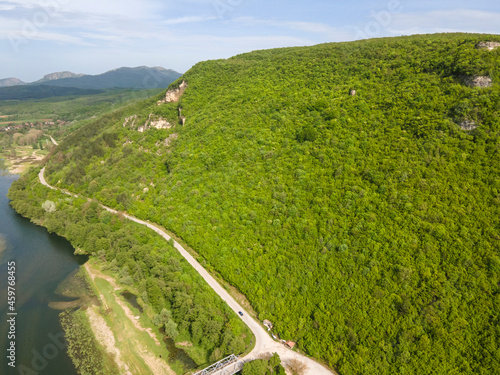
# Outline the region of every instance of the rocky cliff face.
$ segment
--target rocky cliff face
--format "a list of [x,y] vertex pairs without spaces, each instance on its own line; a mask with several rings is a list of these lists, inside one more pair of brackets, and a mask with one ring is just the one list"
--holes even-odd
[[460,128],[463,130],[469,131],[474,130],[478,127],[476,123],[475,122],[471,120],[466,119],[459,123]]
[[145,124],[137,129],[141,133],[151,128],[162,129],[168,129],[172,127],[172,124],[170,123],[165,119],[161,117],[150,114],[148,119]]
[[466,77],[464,78],[464,82],[467,86],[472,87],[479,87],[484,88],[491,87],[492,85],[492,80],[490,77],[486,76],[472,76],[470,77]]
[[170,122],[161,116],[157,116],[153,114],[150,114],[144,125],[137,127],[136,124],[139,116],[135,115],[125,118],[123,125],[123,127],[129,127],[142,133],[152,128],[161,129],[168,129],[173,126]]
[[487,49],[491,51],[499,47],[500,47],[500,42],[479,42],[477,46],[478,49]]
[[174,102],[179,102],[180,98],[184,92],[187,87],[187,85],[186,81],[182,81],[178,88],[169,90],[166,93],[165,99],[159,101],[157,105]]

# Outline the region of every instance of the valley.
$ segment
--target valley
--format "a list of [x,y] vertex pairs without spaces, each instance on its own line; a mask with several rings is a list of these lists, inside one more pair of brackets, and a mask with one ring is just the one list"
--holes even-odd
[[[83,121],[72,129],[48,134],[57,140],[47,154],[45,166],[28,171],[12,185],[9,195],[13,208],[34,222],[69,239],[76,248],[115,276],[119,283],[137,291],[137,300],[157,329],[187,351],[200,370],[234,352],[246,360],[277,352],[285,366],[292,358],[307,363],[306,374],[335,373],[493,373],[500,358],[497,350],[500,301],[500,266],[498,235],[500,228],[499,142],[500,92],[496,76],[500,73],[500,49],[484,48],[500,41],[497,35],[456,33],[373,39],[354,42],[257,51],[224,59],[199,62],[165,90]],[[293,351],[273,340],[258,321],[271,320],[273,335],[296,346]],[[232,287],[248,300],[256,315],[248,313],[228,292]]]

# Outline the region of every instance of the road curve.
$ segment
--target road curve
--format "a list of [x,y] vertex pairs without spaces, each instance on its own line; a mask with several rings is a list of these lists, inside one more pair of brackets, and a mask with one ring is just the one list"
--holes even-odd
[[[203,278],[210,286],[229,306],[243,321],[249,328],[255,336],[256,343],[254,349],[247,355],[239,360],[239,364],[250,361],[268,353],[278,353],[284,365],[292,359],[298,360],[307,366],[304,375],[328,375],[335,374],[319,363],[307,357],[289,349],[282,344],[273,340],[265,329],[246,312],[220,284],[196,261],[196,259],[174,240],[174,246],[188,262]],[[146,226],[154,231],[167,240],[172,239],[166,232],[152,224],[134,217],[130,215],[120,212],[125,217],[130,220]],[[78,196],[66,191],[50,186],[46,181],[44,177],[45,166],[39,173],[39,180],[41,184],[54,190],[59,190],[64,193],[76,197]],[[101,204],[103,208],[112,213],[118,214],[119,212]],[[239,311],[243,312],[243,317],[238,314]]]

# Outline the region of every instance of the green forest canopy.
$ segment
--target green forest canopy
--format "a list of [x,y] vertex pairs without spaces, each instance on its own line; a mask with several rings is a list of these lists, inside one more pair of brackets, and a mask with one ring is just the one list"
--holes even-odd
[[[50,189],[40,184],[29,185],[30,181],[39,173],[34,169],[14,182],[9,192],[9,198],[14,209],[37,224],[45,226],[50,232],[66,237],[79,252],[94,255],[108,272],[112,272],[121,284],[132,287],[137,290],[139,299],[143,305],[148,306],[148,315],[153,317],[152,321],[159,329],[161,334],[179,342],[189,343],[187,350],[194,363],[203,367],[230,354],[248,352],[252,346],[253,337],[249,329],[175,249],[173,241],[168,242],[148,228],[125,219],[121,216],[111,214],[100,206],[95,200],[90,202],[84,198],[70,198],[62,192]],[[81,319],[81,315],[71,314],[73,319]],[[174,363],[174,368],[178,369],[182,364]],[[76,368],[83,362],[76,362]]]
[[[252,52],[228,59],[198,63],[181,78],[189,85],[179,103],[155,104],[160,97],[98,119],[69,136],[49,161],[47,172],[49,182],[160,224],[180,236],[203,257],[206,262],[247,296],[261,319],[270,318],[281,338],[297,341],[298,347],[344,374],[477,373],[488,374],[499,368],[500,254],[499,95],[500,51],[476,48],[480,41],[500,41],[499,35],[441,34],[391,38]],[[139,132],[123,120],[136,114],[141,125],[153,114],[176,122],[178,106],[187,119],[185,126]],[[472,76],[489,76],[493,81],[492,87],[469,87],[464,83]]]

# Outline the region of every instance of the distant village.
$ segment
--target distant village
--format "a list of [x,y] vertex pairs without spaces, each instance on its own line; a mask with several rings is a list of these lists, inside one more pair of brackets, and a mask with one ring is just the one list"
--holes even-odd
[[5,132],[16,132],[28,129],[37,128],[48,128],[54,126],[60,126],[64,125],[69,124],[69,122],[60,120],[54,121],[45,121],[31,122],[27,122],[19,124],[8,124],[8,126],[0,127],[0,131]]

